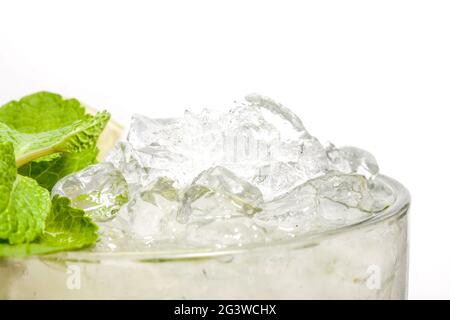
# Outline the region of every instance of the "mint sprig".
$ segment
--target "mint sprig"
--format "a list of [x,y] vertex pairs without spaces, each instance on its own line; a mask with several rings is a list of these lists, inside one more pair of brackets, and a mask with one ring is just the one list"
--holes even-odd
[[[76,172],[96,162],[98,151],[96,145],[98,138],[109,118],[109,114],[104,113],[102,117],[95,117],[86,114],[86,109],[77,99],[65,99],[58,94],[46,92],[40,92],[26,96],[18,101],[11,101],[0,108],[0,122],[3,126],[3,137],[17,144],[25,145],[25,153],[33,153],[32,146],[28,145],[27,140],[35,141],[34,145],[38,144],[38,137],[41,142],[48,134],[53,138],[61,137],[62,129],[69,127],[68,132],[72,133],[70,127],[82,123],[88,132],[89,126],[94,126],[87,143],[82,143],[77,152],[74,147],[71,151],[66,148],[63,153],[49,148],[42,150],[37,146],[39,150],[34,150],[33,161],[29,161],[30,157],[26,159],[18,159],[19,174],[35,179],[42,186],[51,190],[58,180],[69,174]],[[48,155],[39,157],[39,153]],[[21,157],[27,158],[27,154]],[[92,118],[97,118],[94,122]]]
[[15,162],[13,146],[10,142],[0,142],[0,168],[1,172],[0,177],[0,239],[6,240],[11,244],[16,244],[33,241],[43,232],[44,226],[44,222],[51,207],[50,196],[47,190],[39,186],[37,182],[30,178],[17,175],[17,170],[15,166]]
[[71,207],[69,198],[55,197],[52,201],[48,192],[58,180],[66,175],[79,170],[95,162],[98,151],[96,143],[110,117],[107,112],[101,112],[94,116],[85,114],[85,108],[75,99],[66,100],[56,94],[45,92],[40,92],[9,103],[0,108],[0,257],[21,256],[82,248],[94,244],[97,238],[97,227],[83,211]]

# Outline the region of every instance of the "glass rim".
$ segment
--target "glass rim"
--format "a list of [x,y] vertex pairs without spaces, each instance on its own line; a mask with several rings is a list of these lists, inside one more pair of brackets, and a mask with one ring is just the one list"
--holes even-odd
[[321,241],[359,229],[375,225],[394,217],[400,218],[407,214],[411,200],[409,191],[399,182],[391,178],[384,175],[378,175],[375,179],[387,185],[392,189],[396,196],[395,202],[386,209],[367,219],[356,223],[347,225],[329,230],[315,232],[298,236],[290,239],[261,243],[254,243],[248,244],[238,247],[229,247],[217,249],[213,248],[188,248],[141,251],[99,252],[95,252],[83,250],[63,252],[45,255],[28,257],[49,261],[72,261],[98,263],[104,260],[128,260],[140,262],[155,262],[183,260],[190,260],[214,258],[227,257],[227,256],[269,250],[278,248],[291,249],[301,249],[311,247],[316,245]]

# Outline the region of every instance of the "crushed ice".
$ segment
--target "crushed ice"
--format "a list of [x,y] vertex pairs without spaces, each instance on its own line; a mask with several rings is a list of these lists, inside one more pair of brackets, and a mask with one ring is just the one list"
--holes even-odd
[[226,113],[221,113],[205,110],[198,114],[188,111],[180,118],[153,119],[139,115],[133,116],[127,140],[118,143],[110,153],[105,163],[95,165],[65,178],[56,185],[53,192],[67,196],[72,199],[74,205],[84,209],[101,225],[101,240],[97,250],[132,250],[140,240],[147,246],[156,247],[171,243],[182,246],[223,248],[292,237],[305,233],[341,227],[367,219],[392,204],[394,200],[393,192],[372,179],[380,172],[375,158],[369,152],[353,147],[336,148],[331,142],[323,145],[306,131],[300,119],[292,111],[268,98],[255,94],[246,97],[246,102],[239,104]]

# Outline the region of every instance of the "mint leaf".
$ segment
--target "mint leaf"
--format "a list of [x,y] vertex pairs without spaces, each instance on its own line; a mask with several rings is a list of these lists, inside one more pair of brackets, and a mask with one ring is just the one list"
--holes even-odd
[[[18,101],[11,101],[0,108],[0,138],[13,142],[18,160],[17,166],[21,166],[32,160],[55,153],[60,153],[59,157],[63,157],[62,152],[74,153],[90,149],[90,156],[96,152],[95,145],[109,118],[109,114],[103,112],[94,117],[86,114],[85,108],[77,99],[64,99],[60,95],[48,92],[39,92],[22,98]],[[86,164],[86,153],[73,157],[76,163],[81,157]],[[67,141],[71,136],[75,139],[71,141],[74,145]],[[83,169],[72,164],[70,166],[75,169]],[[62,163],[69,164],[67,157]],[[61,161],[57,167],[62,168]],[[54,156],[54,161],[59,156]],[[76,144],[78,137],[80,141]],[[55,165],[51,165],[54,170]]]
[[95,244],[98,237],[98,226],[85,214],[83,210],[77,209],[70,206],[70,199],[63,197],[55,196],[52,201],[52,208],[46,220],[46,225],[43,234],[33,243],[29,243],[14,245],[10,245],[0,242],[0,257],[23,257],[28,255],[53,253],[61,251],[81,249]]
[[74,153],[59,153],[37,159],[37,160],[30,162],[19,168],[19,173],[32,178],[36,180],[40,185],[49,190],[51,190],[57,181],[70,174],[78,171],[92,164],[96,163],[96,159],[98,154],[98,149],[94,148]]
[[51,204],[49,191],[39,186],[37,182],[30,178],[17,175],[17,171],[15,163],[14,150],[11,142],[5,142],[0,140],[0,240],[7,241],[11,244],[16,244],[33,241],[41,234],[44,228],[44,223],[50,210]]
[[67,152],[78,152],[95,148],[97,140],[107,123],[110,117],[109,113],[105,112],[101,112],[94,116],[86,115],[81,119],[70,125],[47,132],[31,133],[23,133],[10,128],[5,123],[0,123],[0,138],[13,143],[16,156],[16,165],[19,167],[31,161],[54,153]]
[[85,114],[85,109],[79,101],[75,99],[63,99],[60,95],[48,92],[39,92],[22,98],[18,101],[12,101],[8,103],[0,108],[0,121],[12,129],[24,133],[36,133],[50,131],[69,125],[78,120],[82,119]]
[[[0,121],[6,125],[11,129],[24,133],[37,133],[50,131],[70,125],[78,120],[82,120],[86,112],[85,108],[77,99],[65,99],[60,95],[48,92],[39,92],[22,98],[18,101],[12,101],[0,108]],[[37,180],[39,184],[50,191],[57,181],[67,175],[80,170],[92,164],[96,163],[96,159],[98,154],[98,149],[96,147],[73,153],[56,153],[39,158],[26,164],[19,168],[19,173]]]
[[96,162],[98,150],[95,144],[111,116],[106,112],[101,112],[94,116],[85,114],[85,108],[75,99],[64,99],[59,95],[47,92],[40,92],[6,104],[0,108],[0,257],[22,256],[78,249],[94,244],[97,238],[97,225],[81,210],[70,207],[70,199],[55,197],[51,202],[48,190],[62,177]]
[[[57,94],[43,91],[25,97],[17,101],[11,101],[0,108],[0,121],[6,125],[11,129],[24,133],[37,133],[51,131],[68,126],[77,121],[82,120],[86,112],[85,108],[77,99],[65,99]],[[19,168],[19,174],[35,179],[42,186],[48,190],[51,190],[58,180],[72,173],[80,170],[92,164],[96,163],[98,153],[98,149],[96,147],[78,152],[66,153],[56,153],[39,158],[26,164]]]
[[70,206],[71,200],[65,197],[55,196],[52,201],[52,209],[46,220],[46,226],[43,234],[39,240],[40,243],[49,246],[64,248],[65,250],[70,249],[77,249],[94,244],[98,237],[98,226],[94,223],[90,217],[86,216],[83,210],[74,208]]

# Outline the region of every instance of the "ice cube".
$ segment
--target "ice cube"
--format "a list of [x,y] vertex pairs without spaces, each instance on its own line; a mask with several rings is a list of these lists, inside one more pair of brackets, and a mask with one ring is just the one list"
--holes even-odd
[[151,153],[149,154],[142,151],[135,150],[131,144],[127,142],[118,142],[115,147],[107,156],[106,161],[111,162],[115,167],[117,169],[122,172],[129,186],[129,194],[132,196],[142,188],[154,183],[158,178],[165,177],[171,177],[177,186],[178,184],[175,178],[177,172],[170,172],[170,170],[164,169],[164,164],[160,165],[161,169],[156,167],[154,162],[152,162],[156,155]]
[[186,111],[185,117],[165,119],[151,119],[144,116],[137,115],[133,116],[131,127],[128,137],[128,141],[134,150],[139,159],[141,166],[146,168],[159,176],[165,175],[177,181],[183,187],[188,186],[196,176],[202,171],[210,167],[217,154],[220,135],[215,133],[216,129],[214,125],[211,125],[211,119],[206,118],[210,115],[206,112],[202,113],[201,117]]
[[373,211],[373,198],[369,191],[367,179],[363,175],[349,174],[343,174],[339,172],[333,172],[310,181],[307,183],[311,185],[317,190],[317,193],[320,198],[327,199],[340,203],[348,207],[354,208],[358,208],[365,211]]
[[109,152],[105,160],[105,161],[113,164],[115,168],[121,172],[125,178],[128,184],[130,194],[134,194],[135,191],[141,187],[144,182],[148,181],[151,169],[144,166],[140,159],[139,155],[137,153],[129,143],[125,142],[118,142],[114,148]]
[[332,229],[338,227],[349,225],[362,221],[371,217],[373,215],[369,212],[360,210],[359,208],[354,207],[350,207],[340,202],[337,202],[327,198],[322,197],[320,200],[320,204],[318,207],[318,211],[317,220],[315,223],[317,230],[326,229]]
[[263,203],[263,198],[261,192],[254,186],[237,176],[232,172],[225,168],[218,166],[209,169],[203,172],[194,180],[192,185],[185,192],[182,203],[182,207],[179,212],[179,220],[184,222],[203,220],[208,221],[220,218],[229,218],[233,216],[251,215],[260,211]]
[[174,238],[185,227],[176,222],[176,216],[179,206],[179,191],[173,186],[174,182],[167,178],[163,177],[157,179],[155,182],[140,190],[119,212],[119,217],[127,222],[127,232],[131,234],[134,238],[152,241],[157,240]]
[[331,143],[327,143],[326,150],[328,158],[335,170],[348,174],[352,173],[356,173],[361,174],[369,178],[379,173],[379,168],[376,160],[374,156],[365,150],[354,147],[342,147],[338,149]]
[[280,138],[283,140],[290,140],[307,139],[311,137],[303,125],[302,121],[292,111],[268,97],[263,96],[259,94],[251,94],[245,97],[252,107],[255,107],[263,111],[266,110],[270,112],[264,114],[265,118],[268,123],[271,123],[273,127],[277,128],[282,134]]
[[291,191],[268,202],[263,206],[263,211],[255,215],[256,222],[260,225],[264,226],[273,230],[278,229],[288,233],[309,232],[313,227],[312,222],[316,215],[319,204],[317,196],[317,190],[312,186],[308,184],[304,184],[295,188]]
[[368,187],[368,181],[364,176],[343,174],[339,172],[332,172],[328,174],[311,180],[295,188],[286,194],[266,203],[263,208],[263,211],[255,216],[258,223],[267,227],[277,228],[291,233],[316,231],[328,226],[337,224],[342,225],[358,222],[369,217],[375,212],[380,209]]
[[269,98],[255,94],[245,97],[251,107],[257,110],[263,119],[261,122],[265,123],[266,127],[271,128],[277,132],[278,139],[274,139],[269,142],[269,156],[263,163],[259,163],[258,171],[249,179],[254,182],[262,180],[262,184],[256,184],[262,189],[265,200],[270,200],[279,195],[287,192],[297,186],[311,179],[326,173],[329,168],[328,161],[325,150],[318,140],[310,135],[304,127],[300,119],[291,111],[287,108]]
[[382,182],[378,180],[374,179],[368,179],[368,188],[371,195],[373,199],[372,208],[373,212],[378,212],[383,210],[387,208],[393,204],[396,200],[396,196],[393,190],[389,186]]
[[326,157],[325,150],[315,138],[300,141],[282,142],[277,148],[273,150],[273,160],[267,165],[258,168],[258,172],[253,176],[251,180],[263,193],[265,201],[269,201],[278,196],[286,193],[309,180],[325,174],[329,170],[328,161]]
[[89,166],[81,171],[72,174],[63,178],[56,184],[52,190],[52,196],[59,195],[67,197],[71,200],[73,206],[84,210],[88,216],[92,217],[96,221],[104,221],[113,218],[118,212],[121,206],[128,201],[128,188],[127,183],[121,172],[115,168],[111,163],[106,162]]
[[392,191],[387,186],[358,174],[343,174],[339,172],[331,172],[325,176],[307,182],[316,188],[319,200],[318,212],[318,216],[322,218],[317,224],[325,226],[328,224],[332,227],[348,225],[367,219],[390,206],[395,199]]
[[99,229],[98,234],[99,234],[99,238],[95,247],[95,251],[102,252],[110,252],[132,250],[136,249],[133,241],[128,235],[128,224],[125,220],[118,216],[114,217],[116,218],[106,221],[98,222]]
[[238,106],[230,111],[228,114],[225,114],[220,122],[221,130],[220,144],[223,148],[219,148],[215,161],[212,165],[219,165],[230,170],[240,177],[249,181],[257,174],[259,167],[270,164],[272,160],[271,153],[271,148],[279,143],[279,133],[274,127],[265,121],[261,114],[256,108],[248,106]]
[[303,174],[292,165],[285,162],[275,162],[258,168],[258,173],[252,178],[251,182],[261,190],[265,201],[269,201],[281,195],[286,193],[300,184],[305,183]]

